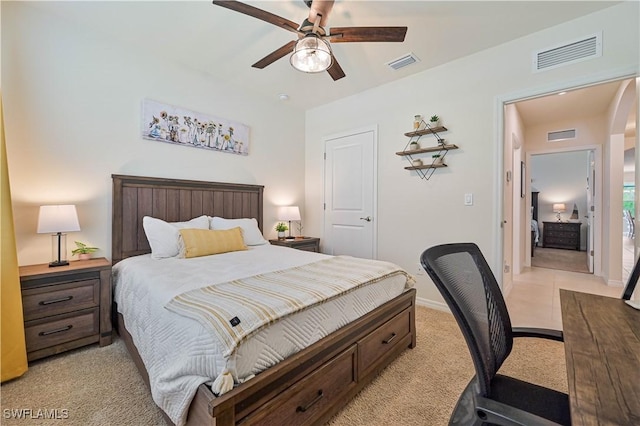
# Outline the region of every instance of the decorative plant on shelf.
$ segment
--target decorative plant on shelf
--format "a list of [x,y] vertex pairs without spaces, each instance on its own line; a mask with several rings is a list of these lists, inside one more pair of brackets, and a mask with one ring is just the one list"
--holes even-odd
[[435,154],[433,155],[432,156],[434,165],[435,164],[442,164],[442,160],[443,161],[440,154]]
[[412,150],[416,150],[420,148],[420,147],[417,141],[412,141],[409,145],[409,149]]
[[83,243],[78,241],[74,241],[77,247],[76,249],[72,250],[72,255],[76,255],[77,254],[80,260],[90,259],[92,253],[96,252],[99,249],[95,247],[90,247]]
[[432,128],[438,126],[438,123],[440,119],[438,115],[432,115],[430,118],[430,125]]

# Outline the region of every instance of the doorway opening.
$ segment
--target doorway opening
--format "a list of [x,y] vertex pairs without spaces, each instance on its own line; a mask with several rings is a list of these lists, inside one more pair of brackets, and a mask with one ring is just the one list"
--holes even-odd
[[593,226],[589,213],[594,205],[590,185],[590,158],[594,158],[595,150],[575,150],[531,155],[529,160],[531,189],[532,222],[531,226],[537,234],[537,241],[533,240],[534,248],[531,254],[531,266],[536,267],[585,273],[593,273],[593,263],[590,258],[590,241],[593,241]]
[[[505,293],[509,292],[515,276],[530,270],[532,249],[531,206],[535,183],[531,182],[531,155],[565,151],[593,150],[593,171],[589,175],[590,181],[583,184],[584,191],[588,184],[596,197],[594,206],[585,212],[578,208],[578,219],[583,220],[585,215],[593,214],[593,223],[589,225],[582,224],[580,245],[593,259],[593,274],[603,278],[608,285],[621,285],[623,212],[622,203],[623,184],[622,161],[624,154],[623,146],[628,142],[634,147],[638,143],[635,131],[637,105],[632,105],[629,98],[636,93],[635,80],[627,78],[560,90],[539,96],[503,101],[504,136],[503,155],[504,174],[502,178],[503,202],[503,218],[502,253],[503,269],[502,282]],[[574,210],[572,204],[562,206],[561,211],[555,212],[551,204],[549,215],[561,214],[567,222]],[[516,148],[521,148],[524,161],[522,168],[516,163],[514,155]],[[622,117],[628,118],[633,128],[628,132],[619,122]],[[517,196],[519,187],[525,188],[521,197]],[[592,230],[593,239],[584,234]]]

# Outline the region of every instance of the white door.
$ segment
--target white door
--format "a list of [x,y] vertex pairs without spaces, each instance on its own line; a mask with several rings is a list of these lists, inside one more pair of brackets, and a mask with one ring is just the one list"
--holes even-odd
[[587,253],[589,270],[590,274],[594,272],[594,221],[595,199],[596,190],[595,185],[596,180],[595,157],[595,152],[591,149],[588,154],[588,167],[587,188]]
[[364,258],[375,258],[376,214],[376,155],[377,133],[375,129],[366,129],[325,139],[325,203],[323,252],[334,255],[347,255]]

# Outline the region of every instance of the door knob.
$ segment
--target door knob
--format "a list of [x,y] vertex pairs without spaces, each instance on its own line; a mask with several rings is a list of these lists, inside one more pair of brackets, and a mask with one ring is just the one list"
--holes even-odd
[[373,219],[369,216],[365,217],[361,217],[360,220],[364,220],[368,222],[371,222],[372,220]]

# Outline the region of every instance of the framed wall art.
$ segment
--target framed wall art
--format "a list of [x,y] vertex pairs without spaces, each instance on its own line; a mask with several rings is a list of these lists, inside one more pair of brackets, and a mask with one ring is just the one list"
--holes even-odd
[[249,155],[249,127],[241,123],[192,111],[182,108],[161,103],[145,98],[142,103],[142,137],[146,139],[234,154],[241,155]]

